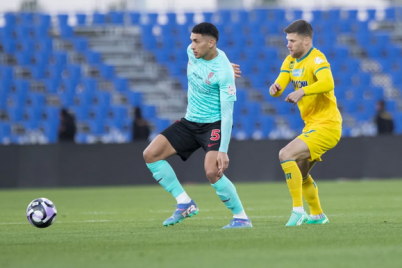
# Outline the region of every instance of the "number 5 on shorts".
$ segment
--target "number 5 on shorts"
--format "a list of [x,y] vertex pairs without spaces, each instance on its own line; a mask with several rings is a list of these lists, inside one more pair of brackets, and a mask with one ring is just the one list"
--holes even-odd
[[213,131],[212,129],[211,136],[210,140],[215,141],[219,140],[220,139],[220,135],[219,132],[220,134],[220,129],[214,129]]

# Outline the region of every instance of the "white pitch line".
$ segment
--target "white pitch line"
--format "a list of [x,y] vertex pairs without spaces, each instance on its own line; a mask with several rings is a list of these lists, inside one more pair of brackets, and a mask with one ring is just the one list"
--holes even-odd
[[[55,223],[59,224],[80,223],[91,223],[112,222],[126,222],[147,221],[160,221],[163,219],[155,219],[151,218],[149,219],[125,220],[96,220],[74,221],[56,221]],[[268,215],[266,216],[250,216],[250,220],[257,219],[262,219],[279,218],[283,218],[288,216],[280,215]],[[194,219],[199,220],[215,220],[230,219],[233,218],[228,216],[222,217],[206,217],[198,216]],[[17,225],[26,224],[29,222],[11,222],[9,223],[5,222],[1,223],[0,221],[0,225]],[[328,215],[329,217],[334,216],[340,216],[340,214],[331,214],[333,215]]]

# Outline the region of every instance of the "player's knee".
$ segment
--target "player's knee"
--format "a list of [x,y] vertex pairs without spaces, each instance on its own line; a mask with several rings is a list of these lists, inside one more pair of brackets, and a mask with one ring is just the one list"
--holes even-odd
[[146,163],[152,163],[156,162],[156,155],[157,154],[153,153],[152,149],[148,148],[146,148],[143,152],[143,157]]
[[292,159],[292,155],[290,151],[288,149],[284,148],[280,150],[279,155],[279,159],[282,163],[282,161],[293,160],[295,159]]
[[211,183],[215,183],[219,178],[218,177],[218,170],[212,169],[210,169],[205,171],[206,172],[206,176]]

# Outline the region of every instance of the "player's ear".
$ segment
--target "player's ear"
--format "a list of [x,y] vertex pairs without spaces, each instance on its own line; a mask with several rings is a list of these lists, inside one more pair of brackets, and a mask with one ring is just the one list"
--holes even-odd
[[216,43],[216,40],[213,38],[211,38],[209,42],[209,48],[212,49]]

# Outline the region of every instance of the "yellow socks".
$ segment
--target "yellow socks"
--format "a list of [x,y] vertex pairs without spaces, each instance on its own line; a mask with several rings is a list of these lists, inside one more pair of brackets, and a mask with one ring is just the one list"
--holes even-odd
[[303,181],[301,172],[295,160],[289,160],[281,162],[281,165],[284,171],[288,187],[293,200],[293,207],[303,207],[302,192],[302,181]]
[[313,215],[318,215],[323,213],[323,211],[321,207],[319,198],[318,193],[318,188],[311,176],[310,174],[308,177],[303,179],[302,188],[302,193],[304,198],[308,204],[310,208],[310,214]]

